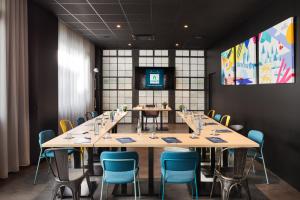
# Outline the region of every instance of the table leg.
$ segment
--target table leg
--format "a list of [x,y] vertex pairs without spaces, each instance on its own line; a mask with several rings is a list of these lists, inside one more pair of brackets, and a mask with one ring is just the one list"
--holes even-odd
[[160,128],[157,130],[164,131],[168,131],[168,129],[166,126],[164,129],[163,124],[163,111],[160,111]]
[[154,149],[153,147],[149,147],[148,150],[148,192],[149,194],[153,194],[154,192]]
[[94,175],[94,169],[93,162],[94,164],[93,152],[93,148],[87,148],[88,154],[88,168],[90,175]]
[[[121,187],[121,194],[127,194],[127,184],[122,184]],[[121,147],[121,151],[126,151],[126,147]]]
[[81,158],[80,153],[80,148],[75,148],[79,151],[75,151],[73,155],[74,155],[74,168],[81,168],[81,160],[80,156]]
[[[199,162],[197,166],[196,175],[196,180],[197,184],[198,194],[200,194],[202,187],[200,186],[201,182],[201,153],[202,149],[200,148],[196,148],[196,152],[198,153],[199,157]],[[195,196],[195,193],[194,194]]]
[[228,167],[228,151],[224,151],[223,154],[223,167]]
[[139,111],[140,120],[142,128],[142,131],[145,131],[144,124],[144,117],[143,119],[142,111]]
[[215,166],[215,148],[211,148],[211,163],[210,174],[213,175],[214,174]]

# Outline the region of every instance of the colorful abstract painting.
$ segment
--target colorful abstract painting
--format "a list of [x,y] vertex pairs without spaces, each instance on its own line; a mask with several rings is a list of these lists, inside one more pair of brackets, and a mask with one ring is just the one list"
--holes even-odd
[[263,84],[282,83],[295,83],[294,62],[294,21],[293,17],[292,17],[282,22],[259,34],[259,83]]
[[256,37],[253,37],[241,43],[236,46],[236,84],[239,85],[245,85],[256,84],[257,80],[256,73],[257,73],[256,56]]
[[231,48],[221,53],[221,81],[223,85],[234,85],[235,83],[235,71],[234,54],[234,48]]

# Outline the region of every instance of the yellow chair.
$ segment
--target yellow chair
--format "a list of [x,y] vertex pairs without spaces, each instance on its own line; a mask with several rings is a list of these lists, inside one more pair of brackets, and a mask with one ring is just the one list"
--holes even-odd
[[229,126],[231,117],[228,115],[223,115],[220,121],[220,123],[228,127]]
[[73,129],[73,125],[71,121],[69,120],[60,120],[60,127],[62,131],[62,133],[64,133],[72,129]]
[[213,118],[215,114],[215,110],[209,110],[207,114],[207,116]]

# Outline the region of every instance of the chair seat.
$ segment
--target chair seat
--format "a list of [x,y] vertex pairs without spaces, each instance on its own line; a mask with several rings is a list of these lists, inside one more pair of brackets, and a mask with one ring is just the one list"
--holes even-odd
[[[194,181],[194,171],[173,171],[167,170],[164,178],[166,183],[189,183]],[[162,175],[163,173],[163,169],[161,169]]]
[[[134,177],[136,173],[135,173],[132,171],[119,172],[109,171],[105,171],[105,175],[104,180],[106,183],[115,184],[130,183],[134,182]],[[137,173],[137,170],[136,171]]]
[[69,177],[70,181],[79,180],[77,179],[82,179],[88,171],[88,169],[84,169],[84,170],[81,168],[77,169],[70,169],[69,172]]
[[[54,158],[54,152],[53,151],[49,151],[47,152],[43,152],[42,155],[43,158],[49,157],[47,158]],[[70,148],[68,151],[68,153],[69,155],[74,153],[75,151],[75,149],[74,148]]]
[[256,154],[256,158],[262,159],[261,154],[257,151],[253,149],[251,149],[247,151],[247,156],[250,157],[254,157]]
[[234,174],[234,170],[233,167],[222,167],[220,172],[218,171],[216,171],[216,175],[219,176],[224,177],[222,178],[233,179],[240,179],[243,177],[241,176],[237,176]]

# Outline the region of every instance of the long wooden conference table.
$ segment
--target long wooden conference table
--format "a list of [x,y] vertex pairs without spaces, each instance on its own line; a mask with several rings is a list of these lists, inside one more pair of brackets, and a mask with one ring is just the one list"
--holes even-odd
[[[260,146],[253,141],[206,116],[202,117],[205,125],[199,136],[192,138],[190,133],[157,133],[155,139],[150,138],[151,134],[145,132],[140,134],[136,133],[123,133],[111,134],[111,139],[104,139],[103,137],[106,132],[112,130],[117,124],[127,113],[123,113],[118,115],[113,122],[108,122],[105,127],[101,130],[99,135],[95,135],[92,128],[94,124],[94,119],[90,120],[83,124],[71,130],[74,139],[66,139],[64,134],[57,137],[41,145],[45,148],[54,147],[84,147],[91,149],[94,147],[117,147],[125,150],[130,147],[140,148],[138,147],[148,148],[148,194],[154,194],[154,148],[174,147],[195,148],[201,155],[201,148],[223,148],[227,147],[232,148],[255,148]],[[177,116],[178,114],[188,126],[191,131],[197,131],[196,121],[191,115],[180,112],[177,112]],[[181,143],[168,143],[163,140],[166,137],[176,137]],[[128,137],[135,141],[134,142],[128,143],[121,143],[116,139],[123,138],[128,138]],[[210,137],[217,137],[224,140],[226,142],[219,143],[215,143],[209,140]],[[89,142],[80,143],[76,140],[83,137],[90,137]],[[198,180],[197,180],[199,189],[201,189],[200,184],[200,172],[201,168],[199,164],[198,171]],[[89,152],[89,169],[92,170],[93,166],[92,160]],[[228,132],[216,133],[216,130],[228,130]],[[117,132],[116,130],[112,132]]]

